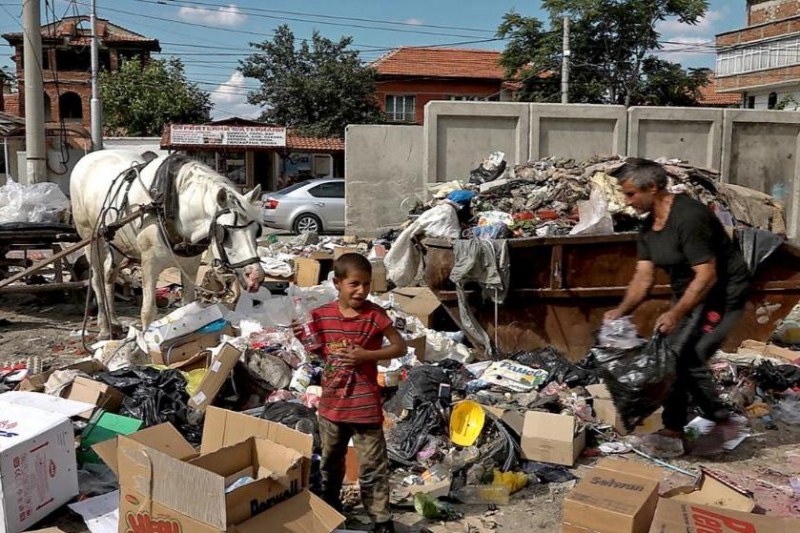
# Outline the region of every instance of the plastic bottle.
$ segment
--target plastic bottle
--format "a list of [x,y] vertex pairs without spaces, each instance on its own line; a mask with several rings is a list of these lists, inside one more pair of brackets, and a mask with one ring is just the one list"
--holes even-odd
[[504,505],[509,503],[510,497],[509,487],[505,485],[469,485],[456,490],[453,494],[454,498],[466,504],[489,504]]
[[313,320],[310,312],[304,304],[302,298],[296,296],[294,299],[293,319],[302,329],[302,336],[301,341],[308,351],[314,351],[320,347],[316,333]]

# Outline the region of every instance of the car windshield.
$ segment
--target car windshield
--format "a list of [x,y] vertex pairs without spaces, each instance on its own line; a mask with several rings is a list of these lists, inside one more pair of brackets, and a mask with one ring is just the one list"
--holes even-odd
[[288,194],[309,184],[311,182],[308,180],[304,180],[306,181],[299,182],[289,186],[276,192],[275,194]]

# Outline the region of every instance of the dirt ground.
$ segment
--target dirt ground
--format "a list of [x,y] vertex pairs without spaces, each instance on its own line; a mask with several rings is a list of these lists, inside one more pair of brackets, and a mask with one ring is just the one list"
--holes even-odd
[[[704,466],[732,482],[754,492],[757,505],[769,514],[800,517],[800,498],[789,484],[789,479],[800,475],[800,426],[789,426],[779,423],[777,429],[767,429],[758,421],[752,423],[751,436],[732,452],[712,457],[673,460],[672,464],[682,469],[696,471],[698,467]],[[38,356],[43,360],[56,360],[60,363],[68,363],[86,355],[79,336],[84,310],[80,304],[58,302],[59,298],[45,299],[28,295],[0,296],[0,359],[15,360]],[[561,504],[574,482],[569,483],[529,486],[513,496],[510,504],[489,512],[486,506],[456,506],[468,519],[480,521],[489,532],[493,523],[496,531],[558,531],[561,517]],[[82,521],[65,508],[46,519],[39,527],[58,526],[68,533],[82,533],[88,531]],[[411,510],[397,509],[396,516],[399,532],[415,532],[435,524],[422,519]],[[692,483],[692,478],[665,468],[663,489]],[[117,310],[124,324],[137,322],[138,307],[120,303]],[[581,477],[596,459],[583,456],[573,472]],[[468,531],[465,521],[460,521],[444,531]],[[638,461],[648,461],[628,453],[625,458]],[[349,521],[347,527],[364,529],[355,521]]]

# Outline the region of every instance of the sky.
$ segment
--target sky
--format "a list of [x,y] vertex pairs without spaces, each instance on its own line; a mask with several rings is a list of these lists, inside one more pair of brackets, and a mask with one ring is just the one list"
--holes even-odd
[[[315,29],[332,40],[346,35],[353,36],[353,46],[365,61],[371,61],[399,46],[448,45],[458,47],[503,50],[505,42],[494,39],[495,31],[504,14],[513,9],[524,15],[547,19],[538,1],[500,0],[318,0],[96,0],[99,17],[161,42],[162,51],[157,57],[178,56],[184,61],[188,78],[210,93],[214,104],[211,117],[218,119],[231,116],[256,117],[260,109],[246,103],[246,94],[258,85],[254,79],[246,79],[237,71],[238,61],[248,56],[252,50],[248,43],[269,40],[278,24],[288,24],[297,38],[309,38]],[[715,34],[743,27],[745,18],[745,0],[710,0],[708,12],[699,24],[691,26],[670,19],[659,24],[663,57],[688,67],[713,67],[715,59],[713,44]],[[92,0],[41,0],[43,24],[68,14],[88,14]],[[21,0],[0,0],[0,33],[21,32]],[[0,67],[14,73],[13,63],[9,57],[13,52],[4,39],[0,41]]]

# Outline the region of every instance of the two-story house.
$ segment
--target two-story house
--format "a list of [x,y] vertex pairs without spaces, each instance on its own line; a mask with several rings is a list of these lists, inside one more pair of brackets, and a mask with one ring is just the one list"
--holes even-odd
[[741,95],[742,107],[754,109],[800,109],[800,0],[746,0],[747,27],[716,35],[716,45],[718,52],[716,64],[716,90],[721,93],[735,93]]
[[424,120],[424,107],[430,100],[471,100],[502,101],[511,100],[511,91],[504,83],[504,70],[499,63],[501,53],[497,51],[468,49],[424,47],[401,47],[379,58],[371,65],[377,72],[377,96],[388,123],[422,124]]
[[[88,16],[72,16],[41,27],[42,43],[42,66],[44,86],[45,122],[55,121],[74,122],[90,127],[91,66],[90,57],[91,29]],[[116,71],[125,60],[136,58],[147,60],[152,52],[160,51],[159,42],[102,19],[97,19],[97,34],[99,38],[99,63],[101,69]],[[9,33],[1,35],[16,50],[12,58],[16,64],[19,94],[6,95],[5,104],[0,110],[13,115],[24,116],[24,98],[23,33]]]

